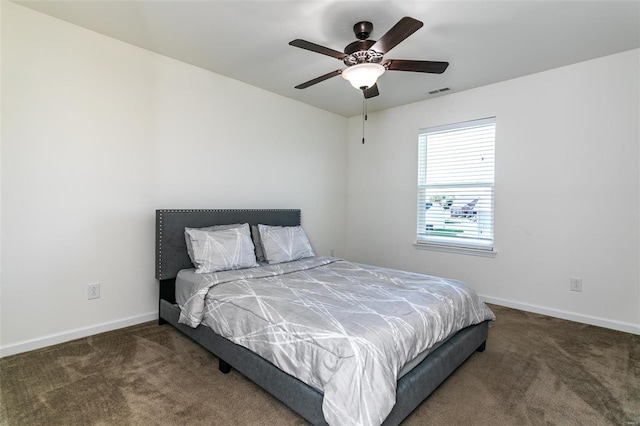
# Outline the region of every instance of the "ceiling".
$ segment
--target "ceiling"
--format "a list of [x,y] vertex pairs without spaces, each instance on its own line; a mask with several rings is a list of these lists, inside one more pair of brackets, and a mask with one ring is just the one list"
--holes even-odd
[[357,21],[368,20],[374,24],[372,39],[378,39],[403,16],[410,16],[424,22],[423,27],[385,55],[385,59],[405,59],[447,61],[451,64],[443,75],[388,71],[378,81],[380,96],[369,99],[367,108],[371,112],[446,94],[428,95],[429,91],[449,87],[447,94],[465,90],[640,47],[640,1],[546,0],[522,1],[278,1],[262,0],[247,1],[123,0],[118,1],[16,0],[14,2],[114,38],[296,100],[348,117],[362,113],[362,94],[339,76],[302,90],[293,87],[314,78],[345,66],[340,60],[287,45],[289,41],[299,38],[341,51],[355,39],[352,28]]

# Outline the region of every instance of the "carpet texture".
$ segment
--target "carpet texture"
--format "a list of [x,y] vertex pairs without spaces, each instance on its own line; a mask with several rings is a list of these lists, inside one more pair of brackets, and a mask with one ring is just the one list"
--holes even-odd
[[[305,420],[233,370],[229,375],[220,374],[214,357],[170,326],[148,323],[0,359],[0,425],[306,425]],[[404,421],[402,425],[606,425],[640,426],[640,336],[604,329],[491,305],[498,319],[490,330],[486,352],[474,354]]]

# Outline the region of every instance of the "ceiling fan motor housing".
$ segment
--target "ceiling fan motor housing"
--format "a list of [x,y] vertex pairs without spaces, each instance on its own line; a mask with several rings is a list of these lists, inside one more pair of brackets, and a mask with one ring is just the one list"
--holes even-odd
[[374,40],[369,40],[370,33],[373,31],[373,24],[368,21],[361,21],[354,25],[353,30],[357,40],[351,43],[345,47],[344,52],[347,56],[343,60],[346,66],[350,66],[363,63],[380,63],[383,55],[370,49],[377,42]]

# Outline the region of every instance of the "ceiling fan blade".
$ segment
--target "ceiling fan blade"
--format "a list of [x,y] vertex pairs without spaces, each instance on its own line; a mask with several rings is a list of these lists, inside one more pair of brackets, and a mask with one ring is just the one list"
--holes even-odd
[[375,84],[369,88],[364,90],[364,97],[367,99],[374,97],[379,95],[377,84]]
[[403,17],[400,21],[378,40],[371,48],[371,49],[380,53],[385,54],[416,31],[423,26],[422,22],[410,17]]
[[289,43],[289,45],[329,56],[342,60],[343,58],[347,56],[345,53],[341,52],[310,42],[300,39],[295,39]]
[[387,70],[400,71],[405,71],[440,74],[446,70],[449,64],[448,62],[430,61],[404,60],[398,60],[394,59],[385,61],[384,60],[383,64]]
[[304,89],[328,79],[341,74],[343,70],[336,70],[316,78],[308,81],[297,86],[294,87],[297,89]]

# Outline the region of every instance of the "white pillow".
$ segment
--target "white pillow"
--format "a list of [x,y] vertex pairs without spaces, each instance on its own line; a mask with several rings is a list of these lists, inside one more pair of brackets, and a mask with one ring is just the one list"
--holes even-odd
[[259,224],[258,226],[265,259],[269,264],[281,263],[300,259],[315,256],[313,250],[305,233],[301,226],[291,226],[287,227],[271,226]]
[[225,230],[229,229],[238,228],[242,226],[242,224],[239,223],[235,224],[216,225],[207,227],[199,228],[193,228],[185,227],[185,238],[186,246],[189,257],[194,265],[196,264],[194,257],[191,239],[187,233],[188,230],[211,231]]
[[191,241],[194,256],[193,263],[197,267],[195,273],[208,273],[220,271],[247,268],[257,266],[253,243],[251,239],[250,232],[248,223],[239,227],[223,230],[204,231],[199,229],[185,229],[185,233]]

